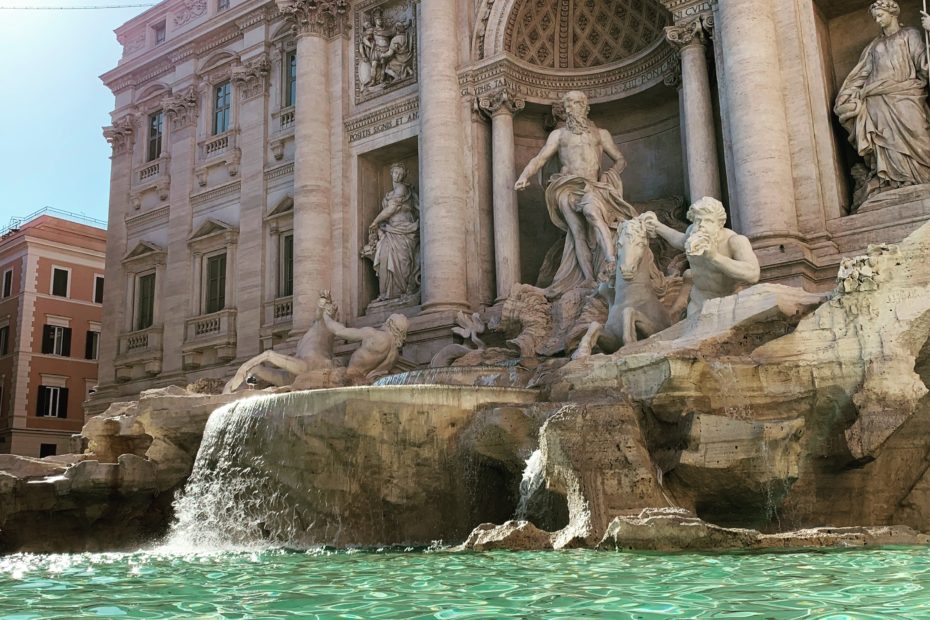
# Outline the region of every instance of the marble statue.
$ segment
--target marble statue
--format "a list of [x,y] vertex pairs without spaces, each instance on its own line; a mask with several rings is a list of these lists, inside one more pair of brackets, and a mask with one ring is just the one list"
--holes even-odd
[[[878,0],[870,6],[871,13],[883,33],[867,46],[857,64],[843,84],[836,101],[835,110],[843,127],[849,132],[849,140],[868,167],[868,175],[864,184],[866,188],[855,200],[887,190],[912,185],[930,183],[930,108],[927,103],[928,63],[924,32],[916,28],[902,26],[899,21],[900,6],[892,0]],[[924,28],[930,31],[930,16],[924,15],[922,22]]]
[[294,356],[285,355],[272,350],[265,351],[249,360],[240,367],[234,376],[224,387],[223,393],[231,393],[237,391],[251,375],[278,387],[299,384],[314,383],[309,375],[320,375],[317,387],[329,382],[328,372],[336,367],[333,356],[333,334],[324,323],[324,317],[334,317],[339,311],[329,291],[321,291],[314,322],[298,342]]
[[689,317],[699,313],[705,301],[734,294],[743,286],[757,283],[760,278],[760,264],[748,239],[724,227],[727,216],[722,203],[714,198],[704,197],[689,207],[687,217],[692,223],[684,233],[678,231],[664,224],[651,212],[643,213],[642,219],[650,235],[659,235],[674,247],[685,251],[690,265],[689,273],[692,283],[687,312]]
[[375,301],[384,301],[414,295],[419,289],[419,207],[417,194],[407,181],[407,168],[402,162],[391,165],[393,188],[383,197],[381,210],[369,227],[369,241],[362,251],[362,256],[372,261],[379,283],[379,294]]
[[391,314],[380,329],[372,327],[350,328],[343,325],[327,314],[323,314],[323,320],[328,330],[336,336],[351,342],[361,342],[351,356],[345,374],[346,382],[350,384],[367,384],[382,376],[389,374],[398,360],[400,351],[406,339],[408,327],[408,320],[403,314]]
[[625,345],[663,330],[682,318],[688,299],[689,286],[683,286],[681,276],[667,277],[659,269],[654,255],[649,246],[649,230],[645,222],[655,215],[649,213],[622,223],[617,242],[618,263],[613,287],[603,282],[598,288],[598,293],[604,297],[610,306],[606,323],[592,322],[572,357],[576,359],[590,356],[596,344],[603,353],[613,353]]
[[389,84],[412,76],[414,72],[413,35],[410,31],[412,20],[398,21],[389,26],[385,21],[382,8],[376,8],[372,11],[373,23],[367,21],[362,28],[362,35],[359,41],[359,77],[362,87],[368,89]]
[[[618,222],[637,216],[637,210],[623,199],[623,188],[620,176],[627,164],[608,131],[596,127],[588,118],[589,107],[586,94],[572,90],[562,98],[567,124],[552,131],[543,149],[528,164],[516,182],[514,189],[520,191],[529,186],[530,178],[541,170],[548,160],[557,155],[562,166],[560,171],[552,176],[546,190],[546,204],[553,223],[566,233],[561,262],[552,283],[546,290],[547,297],[554,298],[577,287],[594,287],[598,280],[605,281],[614,268],[613,230]],[[604,152],[615,161],[613,167],[602,173],[601,162]]]

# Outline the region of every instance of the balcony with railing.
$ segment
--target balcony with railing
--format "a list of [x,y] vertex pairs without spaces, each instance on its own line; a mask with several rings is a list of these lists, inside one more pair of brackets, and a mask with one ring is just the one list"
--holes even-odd
[[[116,358],[114,362],[118,378],[122,380],[128,380],[143,374],[153,376],[159,374],[161,370],[163,351],[163,326],[153,326],[145,329],[120,334],[118,341],[118,349]],[[141,373],[135,371],[141,368]]]
[[217,312],[187,319],[185,323],[185,341],[182,351],[185,368],[195,368],[208,364],[228,361],[236,357],[236,309],[225,309]]
[[169,157],[165,155],[136,168],[133,175],[133,187],[140,188],[156,185],[161,181],[168,178],[169,172]]
[[293,308],[293,297],[287,296],[263,303],[262,325],[260,329],[260,337],[263,343],[263,349],[269,349],[277,342],[286,338],[292,328]]
[[237,145],[237,133],[234,129],[226,132],[206,138],[200,142],[200,161],[205,162],[226,157],[233,152]]

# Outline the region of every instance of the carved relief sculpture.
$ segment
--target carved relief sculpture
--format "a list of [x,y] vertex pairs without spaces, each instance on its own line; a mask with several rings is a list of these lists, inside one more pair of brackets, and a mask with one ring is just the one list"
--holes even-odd
[[683,234],[664,224],[651,212],[643,213],[642,219],[650,235],[659,235],[675,248],[684,250],[690,266],[689,274],[692,282],[687,314],[691,316],[700,313],[705,301],[734,294],[744,286],[757,283],[760,278],[760,265],[748,239],[724,227],[727,216],[722,203],[714,198],[704,197],[689,208],[687,216],[692,223]]
[[[836,101],[835,110],[843,127],[848,131],[850,142],[866,163],[869,175],[860,180],[856,200],[866,199],[880,192],[912,185],[930,183],[930,110],[927,103],[928,60],[923,32],[917,28],[901,26],[899,20],[900,6],[892,0],[880,0],[871,4],[870,11],[883,33],[865,48],[859,62],[844,82]],[[923,17],[923,27],[930,30],[930,18]]]
[[[357,63],[357,101],[363,101],[396,87],[410,83],[415,76],[416,64],[414,51],[416,38],[412,5],[406,0],[400,2],[390,2],[379,5],[366,12],[359,10],[356,39]],[[388,11],[391,18],[385,16]]]
[[[541,170],[550,159],[557,155],[562,165],[561,171],[551,177],[545,194],[548,211],[554,225],[566,233],[560,265],[546,293],[548,297],[554,298],[574,288],[595,286],[598,280],[605,281],[613,272],[616,261],[614,251],[614,232],[619,222],[636,217],[636,209],[623,199],[623,188],[620,176],[627,164],[608,131],[597,128],[587,117],[589,109],[586,94],[573,90],[563,97],[566,125],[551,132],[545,145],[538,155],[531,160],[515,184],[515,190],[519,191],[529,186],[529,179]],[[604,152],[615,161],[614,166],[602,174],[601,161]]]
[[369,227],[369,241],[362,251],[362,256],[372,261],[379,283],[379,294],[375,302],[410,298],[418,292],[420,275],[419,248],[419,200],[416,192],[407,181],[407,167],[402,163],[394,163],[390,169],[393,187],[383,198],[380,212]]

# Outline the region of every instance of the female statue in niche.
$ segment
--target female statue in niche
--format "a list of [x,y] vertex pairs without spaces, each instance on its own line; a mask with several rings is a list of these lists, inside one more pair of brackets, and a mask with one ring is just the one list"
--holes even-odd
[[419,207],[417,194],[406,180],[408,172],[405,163],[400,162],[392,165],[390,169],[393,187],[383,198],[381,211],[369,227],[369,241],[362,251],[362,256],[372,260],[379,282],[379,295],[375,301],[383,301],[411,296],[419,290],[420,269],[419,264]]
[[[858,183],[866,188],[859,191],[857,201],[879,192],[911,185],[930,183],[930,110],[927,103],[928,63],[924,32],[916,28],[900,26],[900,6],[893,0],[878,0],[871,5],[870,11],[883,33],[866,47],[859,61],[842,86],[836,102],[835,111],[841,123],[849,133],[850,142],[867,163],[868,175]],[[930,17],[924,14],[922,21],[924,29],[930,30]]]

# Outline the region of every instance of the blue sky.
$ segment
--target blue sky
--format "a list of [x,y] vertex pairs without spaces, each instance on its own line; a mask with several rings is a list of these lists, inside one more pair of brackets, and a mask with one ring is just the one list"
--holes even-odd
[[[145,8],[124,9],[75,11],[0,11],[0,82],[5,93],[0,99],[0,228],[5,227],[11,217],[26,215],[46,206],[106,220],[108,207],[110,150],[101,133],[101,127],[108,124],[114,99],[98,76],[116,65],[122,51],[112,31]],[[0,0],[0,7],[25,6],[68,6],[140,4],[146,0]]]

